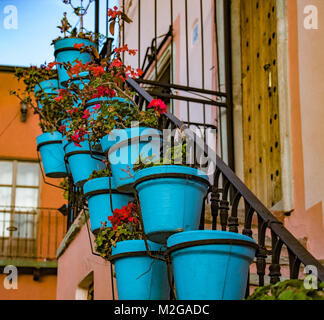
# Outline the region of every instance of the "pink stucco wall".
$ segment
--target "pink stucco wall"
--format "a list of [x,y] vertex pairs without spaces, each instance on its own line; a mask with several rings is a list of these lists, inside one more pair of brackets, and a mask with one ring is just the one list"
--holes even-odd
[[63,254],[58,260],[57,289],[57,300],[74,300],[76,297],[76,292],[80,283],[92,270],[94,274],[94,300],[112,300],[111,282],[110,273],[110,265],[102,258],[92,254],[86,225],[84,225]]
[[[324,43],[322,39],[322,26],[324,19],[324,2],[320,0],[288,0],[288,14],[289,36],[288,40],[289,48],[290,88],[291,110],[292,138],[294,189],[294,211],[290,218],[286,219],[285,224],[297,238],[302,238],[307,241],[307,248],[317,259],[324,259],[324,239],[323,210],[322,202],[324,198],[324,151],[323,144],[324,128],[323,124],[324,116],[323,102],[324,98],[324,65],[323,61]],[[304,12],[305,6],[312,5],[316,7],[318,11],[319,30],[307,30],[304,25],[304,21],[307,16]]]

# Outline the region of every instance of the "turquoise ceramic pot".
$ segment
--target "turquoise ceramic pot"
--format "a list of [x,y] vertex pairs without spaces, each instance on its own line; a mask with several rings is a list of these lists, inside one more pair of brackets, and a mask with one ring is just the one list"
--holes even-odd
[[129,202],[134,200],[134,194],[129,194],[121,193],[116,190],[116,186],[113,179],[111,179],[111,191],[109,191],[109,177],[102,177],[87,181],[83,187],[84,196],[88,201],[88,206],[90,218],[91,226],[91,232],[96,233],[102,226],[102,222],[107,222],[107,227],[112,227],[111,223],[108,221],[108,217],[113,215],[113,212],[111,210],[111,200],[112,204],[113,210],[117,209],[121,209],[123,206],[127,206]]
[[[57,79],[53,79],[49,80],[45,80],[39,83],[41,84],[37,85],[36,84],[34,91],[35,95],[42,90],[48,95],[53,97],[53,98],[57,96],[58,94],[58,90],[59,86],[58,81]],[[38,100],[38,106],[41,110],[43,107],[43,106]]]
[[[249,267],[255,256],[257,245],[255,241],[249,237],[234,233],[218,231],[194,231],[175,234],[168,239],[167,246],[171,258],[175,283],[177,300],[240,300],[244,299],[247,286]],[[208,243],[203,244],[204,241],[208,241]]]
[[162,145],[162,132],[153,128],[137,127],[138,128],[119,129],[115,129],[101,140],[101,144],[103,152],[107,152],[111,166],[112,174],[115,180],[117,188],[122,192],[126,192],[132,190],[132,186],[134,182],[134,173],[133,169],[134,165],[138,160],[140,156],[143,158],[150,156],[154,160],[160,159],[160,152]]
[[139,197],[144,225],[145,232],[150,240],[159,243],[166,243],[167,238],[171,235],[178,232],[198,230],[199,226],[203,204],[209,188],[209,181],[207,176],[201,171],[190,167],[171,165],[164,165],[144,169],[136,172],[134,179],[134,185]]
[[63,178],[67,176],[67,172],[65,163],[64,158],[64,152],[62,144],[62,137],[61,133],[57,132],[53,132],[49,133],[45,133],[37,137],[37,148],[40,152],[44,170],[45,176],[52,178]]
[[72,142],[64,142],[64,147],[65,156],[68,160],[69,170],[71,171],[74,183],[78,186],[82,186],[89,178],[89,177],[95,170],[98,171],[105,169],[105,165],[103,161],[105,158],[101,152],[97,152],[92,149],[90,152],[89,140],[84,140],[86,141],[80,142],[81,147],[77,146]]
[[[146,255],[146,249],[144,240],[130,240],[128,241],[118,242],[116,246],[112,248],[112,256],[115,266],[116,280],[119,300],[168,300],[170,291],[168,281],[167,264],[163,261],[152,258]],[[149,241],[148,244],[150,251],[156,255],[155,251],[161,251],[161,245]]]
[[[85,39],[75,38],[65,38],[55,42],[54,46],[55,50],[54,54],[58,63],[66,63],[70,62],[74,66],[76,58],[83,63],[92,62],[92,57],[88,52],[80,53],[80,49],[74,48],[74,44],[84,44],[84,46],[91,46],[96,47],[96,44],[90,41]],[[62,66],[58,66],[58,70],[59,84],[62,87],[66,87],[67,82],[70,78],[68,74],[66,69]]]

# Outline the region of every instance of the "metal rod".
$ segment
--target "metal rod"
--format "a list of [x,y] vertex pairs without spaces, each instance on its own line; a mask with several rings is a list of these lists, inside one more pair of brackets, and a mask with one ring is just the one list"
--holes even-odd
[[[204,54],[205,56],[204,49],[204,28],[203,9],[203,5],[202,0],[200,0],[200,10],[201,28],[201,47],[202,65],[202,87],[204,90],[205,86],[205,63]],[[203,105],[203,113],[204,131],[204,142],[206,142],[206,125],[205,127],[206,121],[206,107],[204,103]]]
[[225,48],[225,81],[226,91],[228,94],[228,100],[227,102],[229,107],[227,109],[227,133],[228,155],[228,164],[231,169],[235,170],[234,148],[234,144],[233,135],[234,134],[233,127],[233,113],[232,90],[232,65],[231,42],[231,0],[225,0],[224,3],[224,26]]
[[[99,0],[95,0],[95,33],[98,34],[99,34],[99,10],[100,2]],[[98,39],[96,39],[96,43],[98,47],[99,50],[99,43]]]
[[140,83],[153,85],[161,87],[177,89],[177,90],[186,91],[196,92],[205,94],[219,96],[217,97],[227,98],[227,93],[219,92],[202,88],[199,88],[181,85],[175,84],[171,84],[163,83],[151,80],[141,79],[136,79],[137,82]]
[[[150,91],[150,94],[154,96],[168,98],[177,100],[188,101],[186,102],[202,103],[210,105],[212,105],[224,108],[228,108],[227,104],[218,102],[213,100],[206,100],[188,97],[187,96],[183,96],[168,94],[157,91]],[[190,123],[190,120],[188,120],[188,123]]]
[[158,78],[157,60],[157,0],[155,0],[154,3],[154,32],[155,36],[154,40],[154,48],[155,66],[155,80],[159,79]]
[[[123,46],[124,44],[125,46],[125,22],[123,19],[122,26],[123,31],[122,29]],[[125,0],[122,1],[123,5],[123,12],[125,12],[126,14],[125,9]],[[123,61],[125,64],[125,52],[122,53],[123,57]]]
[[141,64],[141,0],[138,0],[138,68],[140,68]]
[[[108,23],[109,19],[107,14],[105,15],[106,19],[106,37],[108,37],[109,33],[109,21]],[[106,0],[106,12],[108,11],[109,7],[109,0]]]
[[[187,0],[185,0],[185,21],[186,45],[186,70],[187,86],[189,86],[189,57],[188,38],[188,5]],[[190,121],[190,103],[188,100],[187,105],[187,119],[189,123]]]
[[[174,43],[173,26],[173,0],[170,0],[170,4],[171,22],[171,51],[170,68],[171,68],[170,73],[170,84],[173,84],[174,82],[174,63],[173,59],[174,51]],[[174,102],[172,101],[169,102],[172,104],[172,108],[171,113],[174,113]]]

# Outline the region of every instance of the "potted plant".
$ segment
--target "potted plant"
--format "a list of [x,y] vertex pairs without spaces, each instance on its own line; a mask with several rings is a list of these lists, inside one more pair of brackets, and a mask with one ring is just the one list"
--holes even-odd
[[[133,168],[139,157],[146,157],[152,160],[160,158],[160,150],[162,146],[162,132],[158,130],[160,113],[152,109],[146,111],[142,111],[135,105],[131,105],[126,103],[118,102],[106,109],[102,107],[102,112],[98,116],[97,123],[103,123],[103,127],[110,127],[110,133],[102,138],[101,143],[103,151],[107,153],[113,175],[118,190],[125,192],[132,190],[134,181],[134,172]],[[108,112],[110,116],[106,117]]]
[[[23,91],[10,91],[10,93],[18,97],[23,102],[33,109],[35,114],[39,115],[39,125],[43,133],[37,137],[37,150],[40,152],[44,169],[45,175],[52,178],[61,178],[67,175],[62,144],[62,135],[59,131],[62,122],[65,117],[65,108],[72,104],[72,100],[68,97],[62,101],[54,98],[60,93],[55,76],[57,75],[56,71],[50,70],[42,64],[39,68],[33,66],[29,68],[17,68],[15,74],[18,80],[23,80],[25,87]],[[37,105],[34,105],[32,96],[35,91]]]
[[[140,228],[137,203],[131,202],[120,209],[115,209],[112,216],[108,218],[112,226],[110,227],[103,226],[96,235],[95,240],[96,246],[96,250],[104,258],[114,263],[119,300],[168,300],[170,291],[168,281],[167,266],[165,262],[159,259],[153,258],[148,254],[142,232]],[[163,256],[162,246],[149,241],[147,242],[149,253],[153,256]]]
[[176,291],[177,300],[242,300],[245,296],[248,278],[249,267],[253,260],[258,246],[254,240],[244,235],[228,232],[206,230],[204,231],[194,231],[178,233],[171,236],[167,242],[167,253],[171,259]]
[[[87,139],[89,144],[95,146],[100,144],[109,159],[113,177],[115,181],[117,189],[124,192],[130,191],[132,184],[132,167],[141,153],[143,148],[149,140],[152,151],[144,154],[159,156],[161,144],[161,132],[157,130],[160,124],[160,115],[166,111],[166,106],[160,99],[158,105],[149,105],[147,111],[142,111],[133,99],[134,93],[125,84],[125,80],[129,77],[136,77],[141,75],[141,69],[134,70],[129,66],[125,66],[120,60],[120,52],[127,52],[133,56],[136,52],[126,46],[116,49],[111,63],[106,58],[95,64],[85,64],[79,61],[69,71],[71,77],[76,76],[81,72],[88,72],[89,82],[83,85],[81,90],[76,87],[69,87],[77,93],[79,99],[78,110],[69,125],[68,137],[79,144]],[[121,159],[116,159],[119,154],[123,155]],[[145,140],[138,140],[144,136]],[[133,143],[128,146],[129,141]],[[79,140],[75,141],[76,136]]]
[[[134,200],[134,196],[132,193],[128,194],[118,192],[113,179],[111,179],[111,173],[109,169],[105,169],[100,171],[94,171],[90,176],[88,180],[83,187],[83,191],[85,199],[87,199],[90,219],[91,225],[91,230],[95,235],[99,230],[103,221],[107,220],[107,216],[108,217],[112,216],[115,209],[121,208],[128,204],[130,201]],[[113,225],[108,221],[106,226],[110,227]]]
[[[210,185],[208,177],[204,172],[186,164],[187,160],[187,143],[181,142],[172,147],[168,148],[166,152],[160,160],[148,161],[144,158],[140,159],[135,165],[134,186],[139,198],[143,220],[145,233],[150,240],[159,243],[166,243],[168,237],[175,233],[186,231],[198,230],[203,205]],[[159,210],[156,210],[156,203],[160,203]]]
[[70,0],[64,0],[64,4],[69,4],[73,9],[74,13],[80,18],[80,25],[79,32],[76,27],[71,30],[72,27],[68,21],[65,12],[61,22],[61,26],[58,26],[63,36],[53,40],[54,48],[55,63],[52,64],[58,66],[59,85],[66,88],[66,82],[70,79],[66,68],[73,66],[77,60],[86,63],[93,61],[93,56],[87,50],[88,48],[96,52],[96,56],[98,57],[97,46],[96,42],[98,39],[99,35],[91,32],[85,32],[83,25],[83,18],[86,14],[92,1],[89,0],[88,5],[84,8],[81,1],[81,7],[74,7]]

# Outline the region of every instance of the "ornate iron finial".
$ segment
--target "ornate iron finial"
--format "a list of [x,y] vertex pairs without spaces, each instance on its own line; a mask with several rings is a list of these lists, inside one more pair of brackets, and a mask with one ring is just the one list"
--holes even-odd
[[69,5],[70,5],[74,12],[79,18],[80,16],[80,30],[84,29],[83,28],[83,17],[86,15],[91,3],[95,0],[88,0],[88,3],[86,7],[83,6],[83,1],[85,0],[80,0],[80,6],[75,6],[72,4],[72,0],[63,0],[63,3]]

